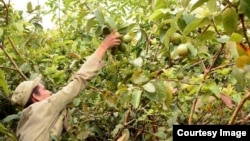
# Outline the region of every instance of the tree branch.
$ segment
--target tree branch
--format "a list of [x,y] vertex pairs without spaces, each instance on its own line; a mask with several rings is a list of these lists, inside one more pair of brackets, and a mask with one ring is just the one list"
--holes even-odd
[[247,92],[244,96],[243,98],[237,106],[228,124],[230,125],[234,124],[234,120],[235,122],[236,117],[238,114],[240,110],[243,106],[246,101],[250,98],[250,92]]
[[28,79],[22,72],[18,67],[14,60],[12,58],[5,49],[3,44],[0,44],[0,48],[2,49],[4,53],[13,65],[16,70],[23,78],[23,79],[28,80]]
[[233,66],[236,64],[234,63],[230,63],[228,64],[222,65],[211,69],[211,72],[216,70],[228,67]]

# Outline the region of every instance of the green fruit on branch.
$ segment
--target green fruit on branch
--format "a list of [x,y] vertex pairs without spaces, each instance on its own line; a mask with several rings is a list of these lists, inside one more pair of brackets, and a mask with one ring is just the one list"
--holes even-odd
[[185,57],[184,56],[188,55],[189,51],[188,46],[187,48],[187,44],[180,44],[178,47],[177,45],[176,52],[179,56]]
[[178,72],[177,75],[177,79],[182,80],[184,78],[184,74],[182,72]]
[[130,43],[132,41],[132,37],[128,34],[126,34],[122,37],[122,41],[126,43]]
[[118,46],[118,50],[122,52],[126,52],[127,48],[128,47],[124,44],[122,43]]
[[122,52],[123,53],[127,51],[127,45],[122,43],[120,45],[116,46],[111,49],[111,54],[113,55],[118,54]]
[[181,42],[181,35],[179,33],[175,33],[171,35],[173,36],[170,37],[170,41],[174,44],[180,44]]

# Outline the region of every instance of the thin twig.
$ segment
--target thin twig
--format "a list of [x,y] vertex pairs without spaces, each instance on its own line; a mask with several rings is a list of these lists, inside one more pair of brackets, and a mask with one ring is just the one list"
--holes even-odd
[[6,10],[6,15],[5,19],[6,21],[6,25],[10,24],[9,23],[9,10],[8,6],[9,4],[10,6],[10,0],[8,1],[8,5],[7,4],[3,1],[2,1]]
[[206,32],[209,28],[211,25],[209,23],[209,26],[208,24],[206,28],[205,26],[205,29],[200,33],[202,34]]
[[250,92],[247,92],[244,96],[243,98],[237,106],[228,124],[230,125],[234,124],[234,122],[240,110],[243,106],[246,101],[250,98]]
[[197,85],[198,87],[199,83],[191,83],[184,81],[186,80],[180,80],[175,78],[171,79],[173,78],[169,78],[165,80],[167,81],[176,82],[190,85]]
[[228,67],[233,66],[236,64],[234,63],[230,63],[228,64],[222,65],[211,69],[211,73],[212,72],[216,70]]
[[177,95],[177,106],[182,113],[183,113],[185,120],[186,122],[188,118],[187,117],[185,114],[185,113],[179,104],[179,95]]
[[212,20],[213,26],[215,31],[219,37],[221,36],[220,33],[217,28],[216,23],[215,25],[214,20]]
[[17,54],[23,59],[22,55],[20,54],[13,42],[11,38],[9,36],[8,39],[11,45]]
[[213,68],[216,61],[219,57],[221,53],[224,49],[225,45],[225,43],[222,43],[222,45],[220,49],[218,50],[213,58],[213,60],[211,66],[209,67],[209,71]]
[[248,39],[246,26],[245,25],[244,18],[244,14],[240,14],[239,17],[241,21],[243,32],[244,36],[249,47],[250,47],[250,43]]
[[142,134],[144,129],[139,129],[139,130],[136,134],[133,140],[134,141],[136,141],[138,137]]
[[186,66],[190,68],[191,68],[201,63],[202,62],[207,61],[211,59],[213,59],[213,57],[212,57],[202,60],[200,57],[201,61],[200,59],[199,61],[194,63],[189,66]]
[[203,70],[206,71],[207,69],[205,65],[203,60],[201,59],[199,55],[198,56],[198,57],[201,63]]
[[131,106],[130,104],[129,109],[126,115],[123,125],[126,126],[128,121],[129,121],[131,111],[132,105]]
[[[123,127],[127,126],[128,125],[128,121],[130,116],[132,105],[131,106],[130,104],[129,109],[126,115],[125,119],[123,123]],[[117,140],[121,134],[123,130],[119,130],[118,133],[117,133],[115,138],[113,139],[116,140]],[[130,122],[129,121],[129,123],[130,123]]]
[[203,80],[201,84],[200,82],[200,85],[195,95],[195,98],[194,98],[190,113],[188,121],[188,124],[191,125],[192,123],[193,115],[195,110],[196,104],[198,100],[198,96],[202,88],[204,82]]
[[250,113],[242,120],[241,125],[243,125],[247,123],[247,122],[250,118]]
[[8,67],[4,66],[0,66],[0,68],[4,69],[8,69],[16,71],[18,70],[15,68]]

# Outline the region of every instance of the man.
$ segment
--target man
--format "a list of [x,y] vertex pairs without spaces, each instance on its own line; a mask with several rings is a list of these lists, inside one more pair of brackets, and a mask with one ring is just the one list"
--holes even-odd
[[13,94],[11,99],[13,103],[20,105],[24,108],[21,114],[16,133],[18,141],[48,141],[52,140],[51,136],[57,136],[59,137],[63,129],[63,122],[65,114],[65,110],[66,105],[70,103],[81,91],[85,87],[87,82],[92,79],[103,66],[102,60],[108,49],[109,49],[120,44],[121,40],[120,41],[121,35],[117,34],[116,31],[112,31],[103,41],[100,45],[95,51],[87,60],[73,77],[71,81],[64,87],[59,91],[53,95],[50,91],[45,88],[45,86],[40,83],[41,77],[38,77],[33,80],[23,82],[18,85]]

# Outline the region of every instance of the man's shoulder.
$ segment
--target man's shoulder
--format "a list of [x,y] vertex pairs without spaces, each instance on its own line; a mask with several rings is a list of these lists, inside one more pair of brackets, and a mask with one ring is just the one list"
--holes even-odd
[[28,108],[23,109],[22,114],[32,114],[34,112],[42,112],[51,108],[48,108],[52,106],[50,103],[52,103],[48,101],[50,101],[50,98],[47,98],[47,99],[37,102],[34,103],[27,107]]

